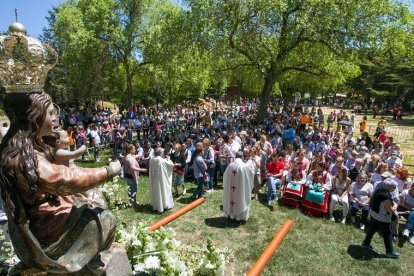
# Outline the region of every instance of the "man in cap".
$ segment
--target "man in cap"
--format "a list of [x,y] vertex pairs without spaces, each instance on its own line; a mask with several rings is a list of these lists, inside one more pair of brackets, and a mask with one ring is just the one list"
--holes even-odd
[[111,144],[111,140],[112,128],[108,121],[106,119],[103,123],[102,128],[103,138],[103,142],[105,149],[110,142]]
[[393,190],[395,191],[390,192],[392,200],[396,206],[395,205],[395,209],[399,203],[399,197],[398,186],[398,182],[392,179],[393,176],[394,175],[387,171],[381,174],[382,181],[377,181],[379,182],[374,183],[374,193],[379,190],[384,189],[385,189],[385,185],[390,181],[393,181],[397,183],[397,189]]
[[239,132],[241,139],[241,140],[240,144],[242,149],[243,149],[247,146],[248,146],[250,141],[247,140],[248,136],[246,131],[244,130],[243,130]]
[[398,156],[398,152],[394,150],[392,151],[391,152],[391,156],[388,158],[387,158],[386,162],[388,165],[390,171],[394,171],[394,170],[403,166],[403,162],[402,161]]
[[365,146],[361,146],[359,150],[359,155],[357,156],[365,162],[363,163],[366,163],[370,160],[371,156],[369,153],[369,149]]
[[370,209],[369,213],[371,217],[371,223],[365,238],[361,246],[372,249],[371,242],[374,235],[377,231],[381,232],[386,250],[386,257],[391,258],[399,258],[400,254],[394,251],[392,242],[392,238],[391,225],[392,217],[395,216],[396,207],[392,199],[391,193],[397,189],[397,183],[391,179],[387,179],[383,181],[383,186],[379,189],[375,191],[370,205]]
[[[374,192],[385,188],[386,183],[390,181],[394,181],[397,185],[397,189],[393,190],[390,194],[394,204],[392,208],[397,209],[400,203],[400,195],[398,189],[398,182],[394,179],[393,178],[393,174],[387,171],[385,171],[385,172],[381,174],[382,181],[379,181],[374,184]],[[392,229],[393,240],[398,242],[399,226],[399,221],[398,217],[394,217],[391,223]]]

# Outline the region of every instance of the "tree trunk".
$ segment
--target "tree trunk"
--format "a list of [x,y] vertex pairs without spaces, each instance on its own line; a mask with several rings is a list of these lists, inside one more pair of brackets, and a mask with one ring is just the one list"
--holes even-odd
[[268,74],[265,78],[265,80],[261,95],[260,96],[260,101],[258,113],[258,118],[259,122],[262,122],[264,118],[265,118],[267,114],[267,110],[270,100],[271,93],[275,83],[276,83],[276,78],[275,78],[270,74]]
[[128,60],[127,57],[124,61],[125,70],[126,78],[126,106],[127,108],[131,108],[133,105],[133,99],[132,82],[133,74],[130,69],[130,65]]

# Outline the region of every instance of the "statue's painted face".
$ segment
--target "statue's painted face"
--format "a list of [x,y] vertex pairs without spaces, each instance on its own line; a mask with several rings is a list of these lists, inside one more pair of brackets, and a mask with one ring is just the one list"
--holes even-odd
[[55,125],[57,117],[56,110],[53,104],[50,104],[47,109],[46,116],[40,129],[39,136],[41,137],[54,134],[53,133],[53,126]]

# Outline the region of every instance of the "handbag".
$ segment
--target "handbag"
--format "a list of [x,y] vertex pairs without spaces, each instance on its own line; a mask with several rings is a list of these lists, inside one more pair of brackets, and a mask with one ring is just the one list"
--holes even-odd
[[323,204],[324,200],[325,192],[325,190],[321,189],[321,187],[314,183],[314,184],[311,185],[313,189],[309,189],[306,195],[306,200],[311,201],[309,202],[314,202],[318,204]]
[[203,175],[204,180],[208,181],[209,178],[208,173],[207,171],[200,168],[200,167],[194,159],[194,161],[195,163],[202,173]]
[[179,175],[184,175],[184,170],[181,168],[177,168],[174,170],[174,174],[175,173]]
[[291,182],[289,182],[286,186],[282,196],[282,204],[293,207],[298,208],[300,207],[303,197],[303,192],[304,190],[303,185],[297,183]]
[[[216,166],[215,162],[213,161],[212,163],[208,163],[208,168],[210,169],[214,169]],[[208,151],[208,159],[210,156],[210,148]]]

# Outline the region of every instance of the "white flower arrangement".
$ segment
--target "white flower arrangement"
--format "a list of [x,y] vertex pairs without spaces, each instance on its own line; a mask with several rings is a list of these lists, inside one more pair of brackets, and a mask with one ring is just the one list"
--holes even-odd
[[[1,261],[0,266],[2,266],[7,270],[16,264],[20,261],[18,257],[16,255],[14,251],[14,249],[11,242],[10,241],[6,241],[6,238],[4,234],[3,229],[0,228],[0,252]],[[1,268],[0,271],[2,271]]]
[[174,230],[170,228],[161,228],[155,231],[149,231],[145,223],[141,222],[137,225],[135,225],[128,229],[120,228],[117,231],[116,240],[124,246],[131,262],[134,274],[139,274],[143,273],[161,275],[215,275],[219,276],[224,275],[225,265],[232,253],[229,249],[219,250],[215,248],[210,240],[207,241],[207,245],[202,246],[188,245],[184,245],[179,241],[175,239],[176,234]]
[[110,209],[113,210],[123,209],[127,208],[132,206],[131,205],[128,199],[122,196],[120,196],[124,194],[124,188],[119,182],[119,176],[115,176],[112,180],[105,183],[101,188]]

